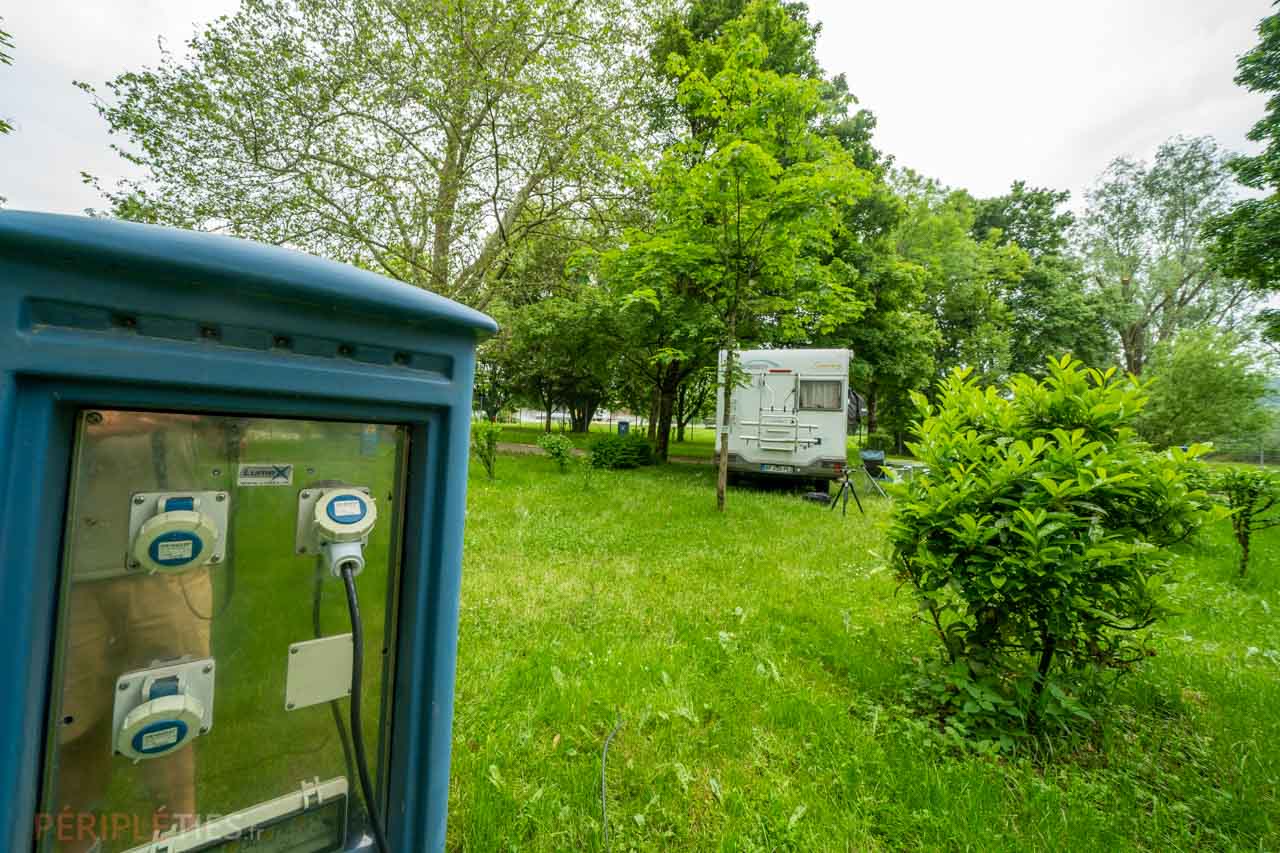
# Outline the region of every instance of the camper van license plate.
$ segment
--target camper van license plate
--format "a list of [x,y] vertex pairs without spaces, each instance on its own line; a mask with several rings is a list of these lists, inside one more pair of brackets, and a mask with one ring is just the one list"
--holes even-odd
[[797,469],[795,466],[771,464],[761,464],[761,473],[796,473]]

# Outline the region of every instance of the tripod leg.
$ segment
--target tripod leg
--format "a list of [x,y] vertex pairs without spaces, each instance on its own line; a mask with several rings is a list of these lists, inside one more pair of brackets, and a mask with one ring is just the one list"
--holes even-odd
[[869,471],[864,468],[861,472],[869,487],[868,492],[874,491],[882,497],[887,497],[887,493],[883,489]]
[[[849,491],[858,507],[860,514],[865,515],[865,510],[861,502],[853,485],[852,481],[849,482]],[[847,504],[847,498],[846,500],[846,506]]]

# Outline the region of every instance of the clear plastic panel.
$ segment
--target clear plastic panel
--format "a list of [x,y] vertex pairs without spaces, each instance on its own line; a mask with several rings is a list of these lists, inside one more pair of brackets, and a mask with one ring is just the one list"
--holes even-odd
[[[401,427],[377,424],[95,410],[81,413],[65,530],[63,584],[42,811],[35,819],[42,851],[130,850],[153,840],[157,833],[207,824],[256,806],[276,822],[224,847],[198,849],[330,851],[366,833],[350,739],[347,733],[350,698],[286,708],[291,648],[312,639],[351,632],[343,583],[299,540],[299,508],[306,494],[337,485],[367,488],[378,517],[365,549],[366,567],[356,580],[365,630],[363,696],[364,736],[375,780],[380,778],[387,725],[406,435]],[[166,509],[199,513],[203,565],[150,571],[138,557],[139,526]],[[140,727],[136,740],[125,741],[158,754],[140,761],[120,752],[121,712],[137,699],[179,692],[185,705],[172,716],[186,721],[193,733],[185,746],[166,753],[166,741],[187,733],[188,725]],[[147,530],[161,561],[178,562],[191,555],[185,532]],[[309,821],[290,819],[289,797],[316,807]],[[207,531],[225,525],[218,548]]]

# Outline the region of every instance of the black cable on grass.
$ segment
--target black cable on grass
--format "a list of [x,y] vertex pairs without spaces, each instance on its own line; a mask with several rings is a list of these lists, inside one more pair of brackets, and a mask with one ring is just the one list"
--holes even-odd
[[602,757],[601,780],[601,792],[603,839],[603,846],[606,853],[609,848],[609,827],[607,813],[607,759],[610,742],[624,724],[626,720],[619,720],[604,742]]
[[353,573],[353,561],[341,565],[341,575],[345,585],[352,631],[353,654],[350,708],[350,722],[352,741],[362,794],[377,853],[390,853],[381,822],[374,787],[371,780],[365,747],[362,721],[363,627]]

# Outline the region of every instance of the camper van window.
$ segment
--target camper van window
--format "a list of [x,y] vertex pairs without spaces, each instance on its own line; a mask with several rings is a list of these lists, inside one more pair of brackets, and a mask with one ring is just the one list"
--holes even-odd
[[809,380],[801,379],[799,383],[799,410],[836,411],[843,411],[842,381],[838,380]]

